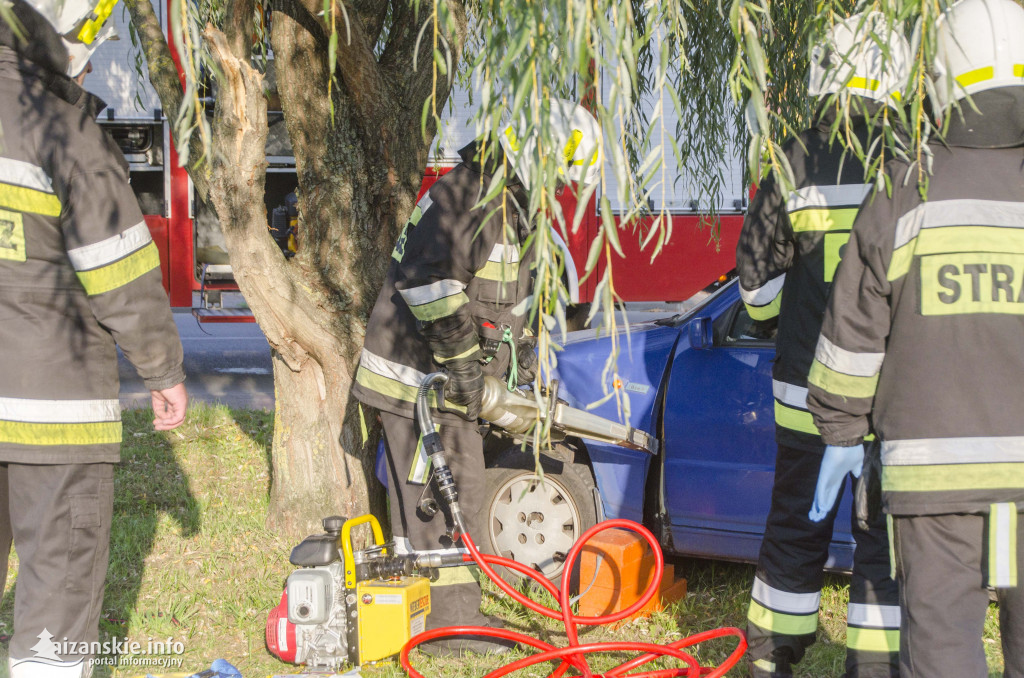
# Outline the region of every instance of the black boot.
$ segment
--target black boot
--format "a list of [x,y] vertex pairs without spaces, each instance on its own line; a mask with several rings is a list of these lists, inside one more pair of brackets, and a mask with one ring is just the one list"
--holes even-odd
[[790,662],[785,658],[772,657],[766,660],[750,660],[749,665],[751,678],[792,678],[793,675]]
[[[495,628],[503,628],[502,620],[482,614],[479,609],[482,598],[482,592],[479,585],[475,582],[470,583],[431,587],[431,611],[426,620],[426,626],[428,630],[451,626],[481,626]],[[458,656],[466,652],[481,654],[505,654],[516,644],[512,641],[484,636],[453,636],[426,643],[418,646],[421,651],[430,656]]]

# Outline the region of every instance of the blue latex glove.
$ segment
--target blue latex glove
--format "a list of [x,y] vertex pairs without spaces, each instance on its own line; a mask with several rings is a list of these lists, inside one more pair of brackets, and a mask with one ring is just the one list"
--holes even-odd
[[242,678],[241,673],[232,665],[224,659],[217,659],[212,662],[211,668],[192,675],[188,678]]
[[847,475],[851,473],[859,479],[863,469],[864,449],[863,444],[850,447],[826,446],[818,478],[812,507],[808,515],[812,521],[818,522],[824,519],[834,505],[840,489]]

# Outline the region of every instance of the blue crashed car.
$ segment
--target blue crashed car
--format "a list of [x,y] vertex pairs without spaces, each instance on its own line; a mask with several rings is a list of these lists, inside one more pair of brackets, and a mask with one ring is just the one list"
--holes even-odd
[[[658,536],[666,553],[752,562],[756,561],[769,509],[776,451],[771,371],[774,354],[775,322],[754,322],[744,310],[735,278],[707,290],[707,296],[693,309],[670,319],[630,325],[629,335],[621,334],[618,367],[622,388],[630,399],[629,424],[659,437],[661,450],[657,457],[599,442],[569,439],[542,454],[543,482],[536,476],[533,456],[496,438],[487,444],[488,535],[476,539],[485,549],[534,566],[553,579],[560,575],[565,554],[582,531],[603,518],[628,518],[645,524]],[[604,364],[610,351],[610,340],[588,331],[574,333],[558,358],[559,396],[580,409],[600,399],[610,385],[602,385]],[[852,565],[853,543],[849,524],[851,492],[846,491],[838,514],[828,568],[848,571]],[[614,398],[592,412],[617,421],[621,419]]]

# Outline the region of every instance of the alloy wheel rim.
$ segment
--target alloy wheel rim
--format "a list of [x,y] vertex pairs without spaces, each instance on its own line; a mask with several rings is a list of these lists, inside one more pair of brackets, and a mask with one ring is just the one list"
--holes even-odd
[[532,567],[552,580],[561,574],[566,555],[579,535],[581,522],[578,508],[564,485],[550,477],[545,477],[543,481],[535,474],[525,474],[509,479],[497,491],[495,500],[489,508],[488,523],[491,541],[497,553]]

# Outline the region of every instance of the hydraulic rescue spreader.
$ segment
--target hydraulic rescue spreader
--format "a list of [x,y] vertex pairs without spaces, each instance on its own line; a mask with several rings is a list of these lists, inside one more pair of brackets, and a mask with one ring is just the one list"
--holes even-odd
[[[577,625],[608,625],[638,612],[658,591],[664,559],[654,534],[639,524],[623,519],[607,520],[585,531],[567,554],[560,589],[532,568],[507,558],[481,554],[467,531],[454,477],[446,461],[443,443],[433,424],[429,396],[437,388],[437,401],[442,403],[447,374],[434,372],[424,379],[417,393],[416,416],[440,495],[448,505],[453,524],[448,527],[454,543],[459,541],[468,553],[394,555],[374,516],[367,515],[347,521],[337,516],[323,519],[325,534],[310,536],[292,551],[290,562],[300,568],[290,575],[280,604],[271,612],[266,629],[267,647],[282,660],[320,670],[336,670],[345,664],[360,665],[400,654],[400,662],[411,678],[424,678],[408,661],[411,649],[422,643],[457,635],[489,636],[536,648],[540,651],[491,672],[486,678],[496,678],[532,665],[557,660],[561,663],[550,676],[560,678],[569,670],[585,678],[593,676],[585,655],[592,653],[634,651],[642,654],[601,675],[610,678],[722,677],[742,658],[747,646],[742,630],[729,627],[704,632],[665,645],[629,642],[579,644]],[[569,646],[560,648],[517,632],[490,627],[458,626],[423,631],[430,610],[429,579],[437,576],[437,568],[458,566],[475,562],[502,592],[537,613],[564,621]],[[616,613],[599,617],[581,617],[573,614],[569,594],[573,565],[587,540],[611,527],[640,533],[654,553],[656,566],[650,585],[636,603]],[[533,398],[521,393],[507,392],[497,379],[487,385],[481,416],[518,434],[526,433],[525,422],[549,417],[554,434],[596,438],[656,454],[658,441],[645,433],[558,403],[554,386],[542,413]],[[559,609],[548,608],[519,593],[495,572],[491,565],[501,565],[533,579],[559,602]],[[737,637],[737,647],[718,667],[704,667],[683,648],[725,636]],[[372,529],[375,543],[362,550],[352,549],[351,528],[368,523]],[[684,666],[650,671],[633,671],[660,657],[676,657]],[[431,499],[423,499],[420,508],[431,513],[439,510]]]

